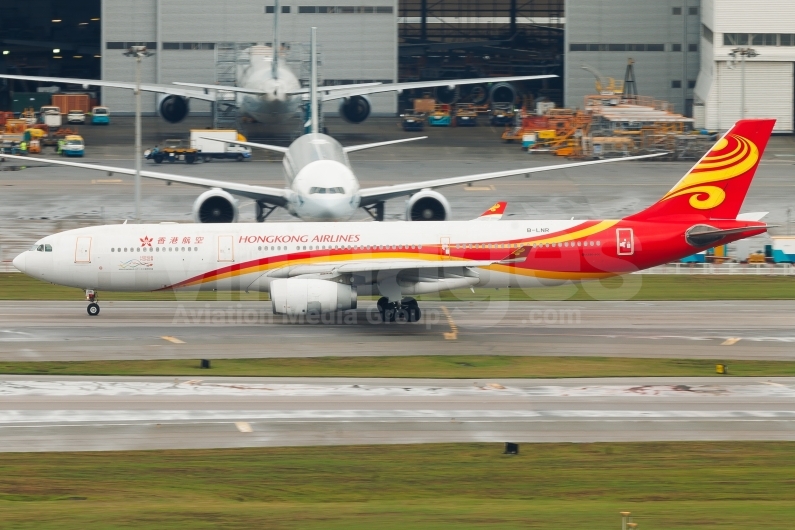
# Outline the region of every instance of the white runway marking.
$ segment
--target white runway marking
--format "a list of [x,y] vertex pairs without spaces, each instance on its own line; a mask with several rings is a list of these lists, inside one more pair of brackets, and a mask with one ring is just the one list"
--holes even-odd
[[178,397],[184,396],[231,397],[360,397],[364,399],[376,397],[481,397],[485,395],[496,396],[537,398],[556,397],[663,397],[667,398],[688,397],[744,397],[795,398],[795,387],[780,385],[774,386],[750,381],[746,384],[677,385],[663,384],[641,385],[586,385],[575,387],[549,385],[523,387],[488,384],[465,386],[387,386],[336,384],[317,385],[303,384],[215,383],[198,380],[166,382],[50,381],[14,381],[0,381],[0,398],[37,396],[60,397],[103,396],[136,397],[143,396]]
[[399,409],[382,411],[378,410],[341,409],[337,410],[288,410],[280,411],[211,410],[201,411],[171,410],[104,410],[100,416],[93,410],[0,411],[0,428],[29,426],[33,424],[44,426],[74,426],[79,424],[110,425],[141,423],[229,423],[231,418],[243,418],[247,421],[233,422],[239,432],[254,432],[251,423],[268,421],[343,422],[425,421],[434,422],[455,420],[460,421],[501,422],[507,421],[580,420],[622,421],[655,420],[699,421],[712,420],[720,421],[763,420],[795,421],[795,411],[755,411],[627,410],[466,410]]

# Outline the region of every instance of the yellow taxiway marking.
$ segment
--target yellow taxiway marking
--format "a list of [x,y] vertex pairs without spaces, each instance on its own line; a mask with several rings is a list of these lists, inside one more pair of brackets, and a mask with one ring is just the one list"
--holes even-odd
[[162,339],[175,344],[184,344],[184,341],[181,340],[177,338],[170,336],[162,336],[161,339]]
[[496,190],[496,188],[493,184],[488,186],[465,186],[464,189],[466,191],[489,191]]
[[451,331],[443,333],[444,338],[447,340],[457,340],[458,329],[449,311],[445,306],[441,306],[442,313],[444,313],[450,327]]
[[726,340],[720,345],[727,346],[733,345],[741,340],[741,338],[730,338]]
[[244,433],[249,433],[253,432],[253,428],[251,426],[248,422],[235,422],[235,425],[239,432]]
[[93,184],[118,184],[123,182],[123,180],[121,179],[95,179],[90,182]]

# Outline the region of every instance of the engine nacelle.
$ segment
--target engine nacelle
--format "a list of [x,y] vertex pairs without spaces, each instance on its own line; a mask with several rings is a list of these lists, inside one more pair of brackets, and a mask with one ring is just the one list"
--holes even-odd
[[162,118],[171,123],[180,123],[189,113],[189,99],[175,95],[159,95],[157,108],[159,113]]
[[440,86],[435,89],[435,95],[436,99],[439,103],[446,104],[453,104],[457,102],[460,98],[460,91],[459,86],[455,85],[450,85],[448,86]]
[[364,121],[369,117],[371,110],[371,101],[367,96],[361,95],[356,95],[342,100],[339,110],[341,117],[350,123],[358,124]]
[[423,190],[410,197],[406,204],[406,221],[443,221],[449,219],[451,210],[448,202],[442,194],[432,190]]
[[273,312],[277,314],[300,315],[326,313],[340,310],[357,309],[357,292],[354,286],[317,279],[278,279],[272,281],[270,285],[270,295],[272,302]]
[[193,217],[196,223],[232,223],[237,222],[239,212],[237,200],[230,194],[223,190],[215,188],[207,191],[200,195],[193,204]]
[[517,92],[514,86],[509,83],[501,82],[493,85],[490,89],[489,96],[492,103],[508,103],[513,104],[517,97]]

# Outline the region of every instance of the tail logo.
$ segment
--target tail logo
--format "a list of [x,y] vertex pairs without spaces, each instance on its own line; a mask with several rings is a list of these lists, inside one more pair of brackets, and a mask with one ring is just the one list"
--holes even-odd
[[501,207],[501,205],[500,203],[496,203],[491,207],[487,210],[493,213],[498,211]]
[[743,174],[755,166],[759,159],[759,151],[756,145],[746,138],[731,133],[719,141],[705,158],[682,179],[662,200],[667,200],[677,196],[690,195],[689,204],[694,208],[701,210],[713,209],[723,203],[726,197],[725,191],[720,187],[709,184],[734,178]]

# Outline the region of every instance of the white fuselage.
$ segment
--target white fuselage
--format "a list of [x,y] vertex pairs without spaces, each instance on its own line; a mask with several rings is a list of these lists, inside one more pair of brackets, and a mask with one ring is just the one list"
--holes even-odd
[[301,103],[301,95],[289,95],[301,88],[300,82],[290,68],[285,65],[283,61],[279,61],[276,78],[273,74],[271,48],[263,46],[253,46],[250,50],[250,64],[238,70],[238,85],[243,88],[248,88],[262,91],[262,94],[238,94],[238,112],[241,118],[269,126],[279,126],[290,120],[295,120]]
[[[190,224],[107,225],[71,230],[46,237],[14,260],[14,265],[28,275],[48,282],[85,289],[120,291],[150,291],[167,288],[193,290],[268,291],[272,279],[296,277],[355,282],[360,294],[375,294],[384,290],[379,282],[390,280],[389,264],[410,260],[437,263],[454,258],[478,261],[503,259],[528,238],[539,238],[553,240],[556,234],[587,222],[581,221],[536,221],[529,220],[487,223],[468,221],[424,223],[399,222],[389,223],[353,222],[348,223]],[[403,296],[460,287],[528,287],[560,283],[561,277],[532,273],[518,274],[502,266],[461,267],[433,278],[423,274],[392,276],[391,281],[397,281]],[[587,245],[592,252],[602,252],[601,239],[607,232],[589,231],[580,233],[580,252]],[[345,274],[329,264],[371,267],[381,272]]]
[[347,221],[352,217],[359,207],[360,202],[358,181],[354,174],[347,155],[338,141],[325,134],[315,133],[301,136],[291,144],[283,159],[283,167],[287,186],[292,192],[288,206],[289,212],[305,221],[323,222],[328,221]]

